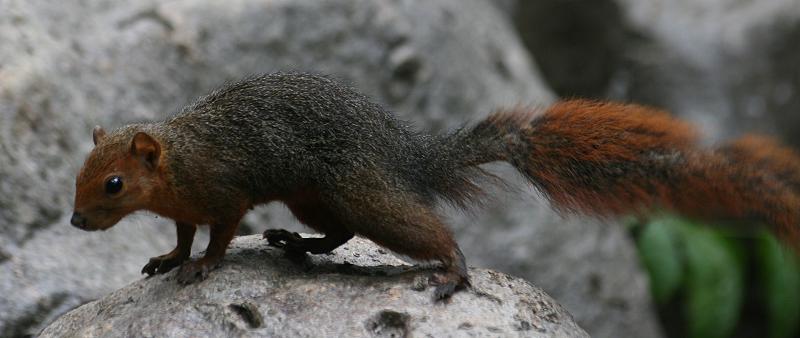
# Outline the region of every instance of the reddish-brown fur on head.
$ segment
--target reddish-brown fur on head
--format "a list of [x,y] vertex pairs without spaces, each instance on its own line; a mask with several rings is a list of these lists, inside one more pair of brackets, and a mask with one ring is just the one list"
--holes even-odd
[[[125,216],[135,211],[147,208],[153,196],[163,184],[161,172],[163,168],[159,165],[161,154],[161,147],[159,142],[147,133],[138,130],[137,126],[127,126],[108,135],[101,128],[96,127],[93,134],[95,145],[85,162],[76,179],[75,207],[72,222],[75,226],[85,230],[104,230],[114,225]],[[116,176],[122,182],[119,191],[108,191],[109,180]]]

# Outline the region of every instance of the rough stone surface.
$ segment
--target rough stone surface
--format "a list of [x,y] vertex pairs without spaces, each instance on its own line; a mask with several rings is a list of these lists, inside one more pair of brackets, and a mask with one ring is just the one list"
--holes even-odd
[[[553,99],[504,15],[483,0],[317,1],[261,0],[209,1],[63,1],[55,3],[15,0],[0,0],[0,153],[0,285],[0,294],[13,296],[0,300],[0,337],[6,333],[35,334],[43,324],[74,305],[86,302],[135,280],[148,257],[164,253],[174,245],[174,230],[168,222],[128,221],[107,232],[98,234],[82,233],[68,226],[75,174],[91,144],[90,130],[96,123],[110,128],[135,120],[160,119],[219,84],[252,73],[291,69],[328,73],[347,81],[423,128],[433,130],[454,127],[480,118],[496,107],[517,104],[545,104]],[[499,171],[524,192],[507,194],[471,215],[446,210],[470,263],[511,272],[544,287],[576,315],[577,322],[600,336],[649,336],[657,326],[652,316],[647,288],[630,242],[619,227],[577,217],[561,219],[506,168]],[[243,225],[245,234],[285,226],[302,230],[282,206],[270,206],[252,214]],[[205,246],[205,239],[198,238],[195,245]]]
[[238,237],[232,244],[222,266],[201,283],[185,286],[175,283],[174,272],[138,281],[98,300],[84,305],[59,318],[42,332],[41,337],[83,336],[128,337],[132,336],[191,337],[465,337],[487,336],[562,337],[588,337],[565,310],[542,291],[524,280],[491,270],[471,269],[473,288],[456,294],[448,303],[433,303],[432,288],[426,287],[430,269],[422,269],[405,264],[366,240],[354,239],[330,255],[310,256],[302,263],[294,263],[284,256],[282,250],[268,247],[260,236]]

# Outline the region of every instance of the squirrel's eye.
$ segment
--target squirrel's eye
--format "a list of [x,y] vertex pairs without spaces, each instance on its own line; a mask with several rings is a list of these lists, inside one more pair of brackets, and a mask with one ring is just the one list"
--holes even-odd
[[119,192],[122,188],[123,184],[122,179],[118,176],[113,176],[107,180],[105,186],[105,190],[107,194],[114,194]]

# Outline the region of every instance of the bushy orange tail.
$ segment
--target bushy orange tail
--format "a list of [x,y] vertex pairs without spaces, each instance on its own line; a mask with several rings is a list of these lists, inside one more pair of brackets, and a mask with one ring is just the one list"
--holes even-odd
[[800,158],[791,151],[763,138],[748,137],[716,149],[704,149],[698,143],[698,135],[690,125],[658,110],[641,106],[581,100],[558,102],[539,115],[530,110],[517,109],[496,113],[476,127],[484,136],[489,128],[505,135],[494,136],[506,144],[507,153],[504,159],[515,165],[559,210],[581,212],[603,217],[623,214],[642,213],[658,208],[669,209],[691,216],[718,219],[742,219],[766,222],[787,241],[796,244],[800,241]]
[[783,146],[775,140],[764,136],[756,135],[747,135],[722,146],[718,149],[734,163],[747,163],[756,169],[774,175],[774,178],[787,184],[796,193],[800,193],[800,156],[793,150],[787,147]]

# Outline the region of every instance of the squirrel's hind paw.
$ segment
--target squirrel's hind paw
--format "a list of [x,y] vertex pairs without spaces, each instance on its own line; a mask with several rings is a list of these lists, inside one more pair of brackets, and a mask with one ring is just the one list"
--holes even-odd
[[456,292],[464,289],[470,286],[469,278],[454,272],[445,272],[443,273],[437,273],[431,276],[429,282],[431,285],[435,285],[434,294],[434,301],[446,301]]

